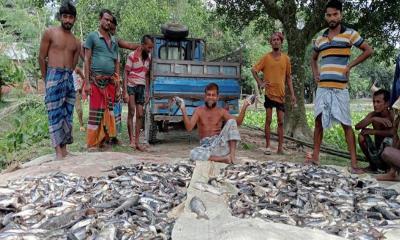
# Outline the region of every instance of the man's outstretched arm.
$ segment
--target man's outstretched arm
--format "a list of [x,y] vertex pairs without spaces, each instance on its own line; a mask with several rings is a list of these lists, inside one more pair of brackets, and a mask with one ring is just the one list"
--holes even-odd
[[118,42],[118,46],[121,48],[133,50],[135,50],[142,45],[140,44],[134,43],[119,39]]
[[246,99],[245,101],[244,99],[243,105],[238,116],[236,117],[232,116],[228,111],[224,110],[224,114],[223,116],[225,121],[229,120],[230,119],[235,119],[237,123],[237,124],[239,127],[242,123],[244,119],[247,108],[251,103],[250,103],[248,99]]
[[185,105],[183,101],[182,101],[180,105],[180,108],[182,112],[183,121],[185,126],[186,130],[190,132],[190,131],[194,130],[193,129],[196,125],[199,118],[198,114],[198,110],[196,109],[192,117],[190,119],[187,114]]

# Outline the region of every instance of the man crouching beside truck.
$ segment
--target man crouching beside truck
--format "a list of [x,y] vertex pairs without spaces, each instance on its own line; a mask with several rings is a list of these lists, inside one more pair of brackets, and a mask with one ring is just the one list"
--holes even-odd
[[[233,163],[235,160],[235,156],[237,143],[241,140],[238,128],[242,123],[244,118],[247,107],[254,102],[254,97],[245,100],[237,118],[229,114],[227,110],[216,106],[219,98],[219,89],[218,85],[214,83],[209,83],[205,89],[205,106],[197,107],[194,112],[193,116],[189,118],[186,111],[185,105],[182,99],[176,97],[175,100],[180,107],[183,115],[183,119],[185,127],[189,132],[197,125],[200,138],[200,146],[190,151],[190,160],[196,160],[211,161],[227,163]],[[223,126],[223,121],[226,124]]]

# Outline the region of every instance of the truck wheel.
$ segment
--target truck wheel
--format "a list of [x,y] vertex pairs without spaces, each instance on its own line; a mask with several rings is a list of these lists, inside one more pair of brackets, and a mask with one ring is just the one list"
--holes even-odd
[[189,33],[188,27],[181,24],[175,23],[166,23],[168,24],[163,24],[161,27],[161,31],[163,35],[167,38],[175,39],[179,39],[187,37]]
[[157,122],[154,121],[154,116],[152,115],[150,116],[149,129],[149,136],[148,140],[150,144],[153,144],[157,142],[157,138],[158,129]]

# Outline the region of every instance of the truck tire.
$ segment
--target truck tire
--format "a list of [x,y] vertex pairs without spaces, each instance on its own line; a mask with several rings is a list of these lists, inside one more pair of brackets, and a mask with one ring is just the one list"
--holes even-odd
[[161,27],[161,31],[163,35],[167,38],[174,39],[181,39],[187,37],[189,33],[187,26],[177,23],[166,23],[168,24],[163,24]]
[[157,122],[154,121],[154,117],[151,113],[149,125],[149,137],[148,142],[151,144],[153,144],[157,142],[157,138],[158,128]]

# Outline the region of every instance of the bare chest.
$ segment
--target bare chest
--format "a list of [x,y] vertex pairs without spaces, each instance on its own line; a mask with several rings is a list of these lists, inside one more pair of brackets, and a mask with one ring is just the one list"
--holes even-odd
[[50,47],[51,51],[52,50],[67,52],[74,52],[77,50],[77,46],[75,37],[71,34],[67,34],[62,32],[54,32],[54,33],[51,38]]

